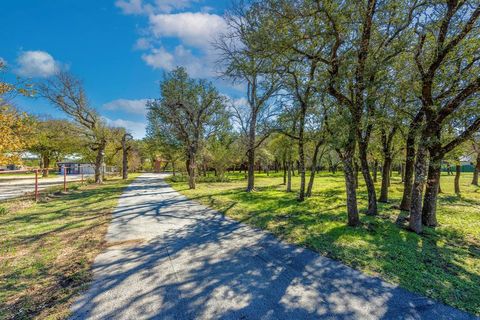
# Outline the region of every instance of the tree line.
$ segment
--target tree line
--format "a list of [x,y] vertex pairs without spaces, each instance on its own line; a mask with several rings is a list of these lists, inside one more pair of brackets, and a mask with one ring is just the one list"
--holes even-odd
[[[368,207],[365,213],[374,216],[378,214],[377,202],[387,202],[392,166],[396,165],[401,170],[404,189],[400,209],[409,212],[408,225],[410,230],[420,234],[425,226],[437,226],[436,207],[440,184],[441,165],[447,161],[458,162],[461,156],[470,155],[474,158],[476,171],[472,183],[478,184],[480,111],[479,101],[480,79],[480,3],[476,1],[423,1],[419,0],[383,1],[254,0],[237,2],[225,17],[228,28],[213,44],[220,55],[218,63],[222,70],[222,76],[245,87],[245,102],[240,104],[222,95],[208,81],[191,79],[182,67],[167,74],[160,88],[160,98],[148,104],[148,138],[160,144],[165,152],[185,161],[190,187],[194,189],[200,158],[220,170],[244,165],[247,172],[246,192],[255,190],[255,170],[261,162],[283,168],[288,191],[288,179],[295,165],[300,179],[298,200],[303,201],[312,194],[312,186],[319,163],[329,160],[331,168],[341,167],[345,180],[347,224],[354,227],[360,224],[357,196],[358,174],[363,178],[368,194]],[[380,194],[375,191],[378,170],[382,174]],[[271,157],[274,161],[263,161],[262,157]]]

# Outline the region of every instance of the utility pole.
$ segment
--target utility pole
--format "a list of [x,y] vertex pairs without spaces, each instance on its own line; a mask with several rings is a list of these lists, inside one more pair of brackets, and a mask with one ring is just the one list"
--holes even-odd
[[126,145],[127,141],[127,138],[133,139],[132,135],[128,133],[125,133],[122,138],[122,149],[123,153],[122,170],[122,179],[126,180],[128,177],[128,151],[130,150],[130,146],[128,146]]

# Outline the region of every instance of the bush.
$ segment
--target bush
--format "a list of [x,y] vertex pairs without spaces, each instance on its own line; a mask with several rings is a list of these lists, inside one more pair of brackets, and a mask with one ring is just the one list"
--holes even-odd
[[7,208],[0,206],[0,215],[4,215],[7,214]]
[[169,179],[170,181],[175,182],[186,182],[187,180],[187,176],[181,175],[176,175],[174,176],[170,176]]
[[[201,176],[197,176],[196,181],[196,182],[201,183],[223,182],[229,182],[231,181],[228,177],[224,176],[223,177],[217,176],[211,176],[205,177]],[[170,181],[175,182],[187,182],[188,180],[188,176],[186,175],[175,175],[177,176],[172,176],[170,177]]]

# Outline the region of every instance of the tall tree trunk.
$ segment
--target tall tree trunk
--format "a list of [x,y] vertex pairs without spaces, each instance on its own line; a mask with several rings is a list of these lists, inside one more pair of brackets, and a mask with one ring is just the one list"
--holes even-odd
[[124,135],[122,138],[122,179],[125,180],[128,178],[128,156],[129,146],[128,148],[126,144],[127,142],[127,137],[132,137],[128,134],[124,134]]
[[454,189],[456,194],[459,195],[461,193],[460,188],[460,180],[461,170],[461,166],[460,164],[456,164],[456,174],[454,180]]
[[288,162],[287,175],[287,183],[286,190],[287,192],[291,192],[292,191],[291,184],[292,179],[292,175],[293,167],[292,162],[289,158]]
[[337,152],[341,158],[343,164],[344,170],[345,182],[347,197],[347,207],[348,225],[354,227],[360,225],[360,221],[358,212],[357,199],[356,189],[357,185],[356,180],[354,159],[356,143],[355,134],[355,129],[353,128],[349,135],[348,141],[344,149],[344,153],[343,154],[337,150]]
[[316,172],[317,160],[320,147],[322,143],[324,142],[320,141],[316,143],[312,159],[311,170],[310,169],[311,172],[307,189],[306,193],[306,197],[311,197],[312,193],[313,185]]
[[248,141],[248,150],[247,154],[248,170],[247,186],[246,191],[251,193],[255,188],[254,184],[255,168],[255,153],[256,133],[256,129],[257,115],[253,107],[250,122]]
[[106,142],[104,139],[103,141],[101,141],[98,147],[97,153],[95,161],[95,183],[98,184],[102,184],[103,182],[103,173],[104,175],[103,168],[104,158],[105,154]]
[[356,160],[354,158],[353,163],[354,167],[353,165],[354,178],[355,188],[357,189],[359,186],[359,176],[358,178],[359,172],[359,166]]
[[442,151],[440,139],[441,135],[441,131],[438,126],[430,125],[427,128],[428,139],[422,136],[422,141],[428,141],[429,147],[429,154],[430,158],[428,170],[428,177],[425,190],[425,194],[422,212],[422,221],[423,225],[433,227],[437,226],[436,211],[437,198],[439,191],[441,167],[444,154]]
[[[362,174],[366,184],[368,196],[368,208],[366,214],[369,215],[377,215],[377,203],[375,186],[371,176],[367,156],[367,142],[361,141],[359,144],[359,155],[361,164],[361,168]],[[358,180],[357,183],[358,186]]]
[[125,147],[123,151],[122,166],[122,179],[126,180],[128,177],[128,156],[126,148]]
[[300,120],[299,129],[298,152],[299,153],[298,170],[300,177],[300,186],[299,190],[298,201],[302,202],[305,198],[306,173],[305,172],[305,163],[304,140],[304,127],[305,115],[306,114],[302,113],[301,122]]
[[190,161],[188,156],[187,154],[187,160],[186,158],[185,162],[186,167],[187,175],[190,176]]
[[375,159],[374,163],[373,174],[373,182],[375,183],[377,182],[378,168],[378,160]]
[[440,159],[434,155],[430,160],[428,168],[428,175],[426,183],[425,192],[423,203],[422,214],[422,221],[423,225],[433,227],[437,226],[436,211],[437,196],[438,196],[440,182],[441,164],[441,159]]
[[195,174],[196,176],[196,167],[195,152],[192,150],[189,151],[188,159],[189,171],[188,169],[189,177],[189,189],[195,189],[196,187]]
[[254,185],[255,165],[255,151],[251,148],[248,152],[247,159],[248,163],[247,168],[248,168],[247,173],[247,187],[246,192],[250,192],[254,190]]
[[50,164],[50,158],[48,154],[44,154],[42,158],[43,158],[42,162],[43,168],[42,176],[44,177],[48,177],[49,175],[49,171],[48,171]]
[[472,184],[476,186],[479,186],[479,182],[480,164],[480,152],[477,153],[476,163],[473,175]]
[[356,186],[357,188],[354,166],[353,155],[346,155],[343,160],[344,169],[345,181],[347,196],[347,205],[348,225],[354,227],[359,225],[360,223],[358,212],[356,190]]
[[426,147],[422,141],[419,147],[417,153],[415,164],[415,175],[412,187],[411,203],[409,225],[409,229],[419,234],[423,231],[422,222],[422,210],[423,190],[426,182],[427,168],[427,151]]
[[415,154],[415,139],[417,132],[417,128],[418,124],[414,121],[410,126],[408,136],[406,142],[406,154],[404,176],[404,187],[402,199],[400,206],[400,210],[405,211],[409,211],[411,207],[412,191],[413,180],[414,176]]
[[283,165],[283,185],[286,185],[287,173],[287,166],[286,161],[284,158]]
[[195,189],[196,187],[196,170],[197,166],[196,159],[197,145],[193,143],[189,148],[188,151],[187,157],[188,175],[189,189]]
[[173,176],[176,176],[176,171],[175,160],[173,160],[172,163],[172,172]]
[[382,178],[380,195],[379,202],[386,203],[387,203],[389,199],[388,198],[390,182],[390,175],[392,163],[392,157],[388,155],[388,156],[385,157],[382,170]]

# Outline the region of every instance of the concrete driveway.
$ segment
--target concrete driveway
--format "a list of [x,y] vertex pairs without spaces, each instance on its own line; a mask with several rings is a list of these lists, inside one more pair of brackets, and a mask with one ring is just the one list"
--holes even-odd
[[90,288],[73,304],[73,319],[316,319],[476,319],[473,316],[386,283],[377,278],[366,276],[333,260],[321,256],[314,252],[281,242],[270,234],[239,223],[185,198],[168,186],[162,179],[162,175],[147,174],[136,179],[128,188],[121,199],[107,234],[108,248],[98,256],[94,264],[94,280]]

